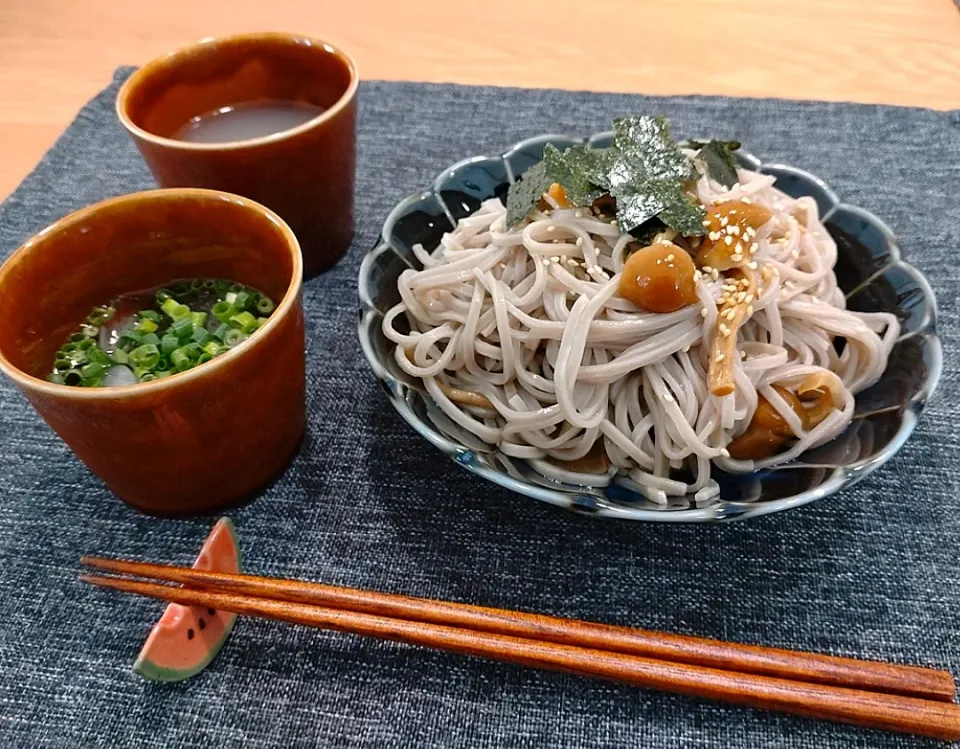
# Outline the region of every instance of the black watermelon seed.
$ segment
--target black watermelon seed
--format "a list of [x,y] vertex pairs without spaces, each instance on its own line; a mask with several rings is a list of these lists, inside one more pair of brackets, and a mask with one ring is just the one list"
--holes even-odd
[[195,634],[193,629],[189,628],[187,632],[187,634],[188,640],[192,640]]
[[199,618],[198,625],[199,623],[199,629],[204,630],[206,626],[206,622],[203,618]]
[[207,610],[209,615],[212,616],[214,616],[216,612],[215,611],[213,608],[208,608]]

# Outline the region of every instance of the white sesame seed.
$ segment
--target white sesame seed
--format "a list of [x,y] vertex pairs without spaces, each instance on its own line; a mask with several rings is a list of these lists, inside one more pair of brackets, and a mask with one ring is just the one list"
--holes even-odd
[[748,197],[741,197],[741,202],[748,205],[752,204],[752,200]]
[[577,247],[582,247],[584,243],[583,239],[582,237],[578,237],[575,243]]
[[606,219],[606,215],[604,213],[600,212],[597,213],[597,218],[602,220],[605,219]]
[[722,352],[718,352],[715,358],[716,363],[717,362],[721,362],[723,361],[725,357],[723,353]]
[[711,271],[712,278],[717,281],[719,277],[719,272],[717,268],[712,268]]
[[723,323],[719,323],[718,328],[722,335],[728,335],[730,331],[728,327]]
[[711,273],[712,271],[712,267],[708,265],[703,265],[702,269],[704,273]]
[[553,263],[559,263],[560,261],[560,257],[558,256],[552,256],[549,260]]
[[732,236],[727,235],[724,240],[725,244],[729,246],[733,244],[733,240]]
[[706,318],[708,315],[708,311],[706,308],[702,308],[700,314],[702,318]]
[[549,266],[551,263],[549,258],[544,258],[542,261],[543,265],[545,266]]
[[724,311],[724,317],[729,320],[733,320],[736,315],[736,309],[732,307]]
[[729,223],[729,219],[727,217],[723,217],[720,222],[720,226],[722,227],[726,227]]
[[756,270],[758,266],[757,262],[755,261],[749,261],[751,262],[747,263],[747,267],[752,270]]
[[711,241],[715,241],[719,240],[721,236],[721,232],[717,231],[718,232],[711,232],[707,235]]
[[603,271],[602,267],[598,264],[594,265],[593,270],[598,273],[602,273]]
[[702,221],[702,225],[705,227],[709,227],[711,225],[711,221],[708,219],[706,219]]
[[568,266],[574,267],[578,266],[579,262],[575,259],[568,259],[566,262]]
[[663,395],[663,400],[669,402],[673,402],[674,400],[673,396],[668,392]]
[[671,253],[666,256],[666,259],[669,263],[669,261],[673,261],[675,259],[675,255],[672,253]]
[[743,258],[741,253],[733,253],[735,254],[731,255],[731,260],[734,262],[741,262]]

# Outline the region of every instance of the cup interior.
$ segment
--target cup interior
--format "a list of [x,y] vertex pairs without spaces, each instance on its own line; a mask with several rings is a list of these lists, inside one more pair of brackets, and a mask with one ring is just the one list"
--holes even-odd
[[[120,92],[118,110],[121,118],[149,134],[170,139],[195,117],[227,107],[263,100],[278,100],[308,104],[330,109],[350,92],[356,81],[356,72],[350,59],[331,45],[317,40],[282,34],[252,34],[205,41],[149,63],[131,77]],[[213,148],[223,144],[202,144]]]
[[204,277],[228,279],[257,288],[279,302],[298,287],[301,270],[299,248],[291,231],[273,214],[252,201],[209,190],[179,189],[151,191],[112,199],[77,212],[42,231],[22,247],[0,268],[0,358],[30,377],[44,378],[58,349],[95,306],[118,295],[163,285],[178,279]]

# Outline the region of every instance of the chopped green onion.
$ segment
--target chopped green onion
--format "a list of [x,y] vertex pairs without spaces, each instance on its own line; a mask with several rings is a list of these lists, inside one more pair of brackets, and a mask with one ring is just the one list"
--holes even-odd
[[157,375],[151,371],[145,371],[140,377],[140,382],[144,382],[142,383],[153,381],[157,379]]
[[199,278],[191,280],[190,286],[192,290],[196,291],[202,289],[204,286],[204,280]]
[[[75,341],[73,341],[71,336],[71,341],[63,345],[60,349],[60,353],[65,354],[76,350],[77,346]],[[81,339],[83,338],[81,335]]]
[[82,335],[88,338],[94,338],[98,337],[100,332],[99,327],[93,325],[87,324],[82,324],[80,331]]
[[90,338],[85,338],[85,339],[77,343],[77,350],[83,351],[87,350],[94,345],[94,341]]
[[173,352],[170,357],[171,363],[178,371],[182,372],[188,370],[194,365],[187,353],[186,354],[182,348]]
[[247,289],[243,284],[238,283],[234,283],[229,286],[229,291],[233,293],[238,293]]
[[228,325],[224,323],[217,327],[213,334],[214,338],[215,338],[222,342],[224,337],[228,331],[230,329]]
[[129,361],[129,354],[122,349],[116,349],[110,354],[110,358],[113,363],[118,364],[127,364]]
[[162,289],[156,292],[155,299],[157,304],[161,306],[167,302],[173,296],[172,292],[168,289]]
[[215,285],[216,293],[217,297],[224,297],[230,290],[232,283],[225,281],[217,281]]
[[72,334],[68,342],[73,343],[78,343],[88,337],[83,334],[79,332]]
[[247,336],[239,329],[230,329],[224,337],[224,345],[231,348],[246,340]]
[[159,336],[154,333],[147,333],[141,337],[141,341],[140,341],[142,345],[148,345],[159,346],[160,340]]
[[197,366],[204,364],[212,360],[215,357],[209,353],[203,352],[197,360]]
[[172,333],[167,333],[161,338],[160,349],[164,355],[168,355],[178,348],[180,344],[178,336]]
[[57,373],[52,373],[46,376],[46,380],[51,383],[60,385],[64,384],[63,376]]
[[98,362],[91,362],[80,369],[81,374],[85,380],[90,380],[99,378],[105,371],[106,367],[102,364]]
[[174,297],[180,297],[188,295],[192,291],[192,287],[190,283],[180,282],[175,284],[171,287],[171,291]]
[[165,370],[156,372],[156,379],[162,379],[168,377],[176,373],[171,370]]
[[142,319],[136,324],[135,329],[140,332],[145,333],[153,333],[157,331],[159,327],[157,323],[149,319]]
[[165,314],[173,320],[176,320],[189,315],[191,311],[189,307],[176,301],[175,299],[171,298],[162,303],[161,308]]
[[236,312],[236,311],[230,302],[222,301],[214,304],[211,310],[212,314],[222,323],[227,323],[229,320]]
[[230,322],[231,326],[238,328],[244,333],[248,334],[254,331],[257,325],[255,316],[248,312],[242,312],[231,317]]
[[92,346],[87,352],[88,361],[92,363],[98,363],[105,366],[109,365],[111,362],[109,355],[98,346]]
[[117,341],[117,347],[124,350],[128,351],[141,344],[141,334],[133,330],[128,330],[120,335]]
[[136,367],[145,368],[149,369],[153,367],[159,362],[160,354],[156,345],[150,344],[145,344],[130,352],[129,361]]
[[100,326],[112,318],[115,312],[115,308],[108,306],[104,306],[100,307],[95,307],[86,320],[91,325],[96,326]]
[[257,320],[257,329],[261,328],[264,325],[269,321],[269,317],[258,317]]
[[84,379],[79,369],[71,369],[62,374],[64,384],[70,386],[80,385]]
[[169,327],[167,333],[176,336],[178,340],[182,341],[190,337],[195,329],[191,317],[188,315],[176,319]]
[[164,370],[168,370],[172,368],[172,363],[169,355],[161,355],[161,356],[157,363],[153,368],[156,371]]
[[269,297],[262,295],[257,301],[256,306],[257,311],[262,315],[270,315],[275,310],[276,306],[274,302]]
[[141,320],[143,319],[150,320],[154,322],[159,323],[164,319],[161,314],[154,310],[147,309],[138,312],[138,316]]
[[200,345],[205,344],[211,337],[210,331],[203,327],[197,327],[194,331],[191,337],[192,341]]
[[227,303],[234,305],[237,297],[237,292],[231,291],[226,294],[224,298]]
[[238,311],[244,311],[248,309],[253,300],[253,295],[246,291],[242,291],[237,294],[233,303]]
[[54,368],[57,370],[65,370],[71,368],[72,364],[71,360],[67,358],[58,358],[54,361]]
[[213,279],[205,279],[202,284],[204,289],[212,290],[216,288],[218,282]]
[[200,328],[204,326],[206,322],[208,316],[206,312],[191,312],[191,318],[193,323],[196,328]]
[[212,340],[203,345],[203,351],[213,357],[217,355],[221,352],[222,348],[220,344]]

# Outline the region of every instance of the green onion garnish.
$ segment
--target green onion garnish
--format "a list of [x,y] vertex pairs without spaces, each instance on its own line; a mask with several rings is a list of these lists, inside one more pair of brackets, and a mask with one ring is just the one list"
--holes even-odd
[[229,322],[232,327],[239,328],[243,333],[248,334],[254,331],[257,325],[255,317],[249,312],[241,312],[231,317]]
[[227,323],[232,316],[237,313],[232,304],[226,301],[221,301],[214,304],[211,310],[212,314],[222,323]]
[[63,384],[73,386],[80,385],[84,379],[81,373],[78,369],[71,369],[62,374]]
[[177,335],[168,332],[161,337],[160,349],[163,354],[168,356],[180,346],[179,339]]
[[135,326],[136,330],[142,333],[153,333],[157,331],[159,327],[157,323],[149,319],[141,319]]
[[191,312],[191,318],[193,323],[196,328],[202,328],[205,324],[208,316],[206,312]]
[[176,336],[178,340],[182,341],[188,338],[193,334],[194,326],[191,316],[187,315],[174,320],[168,328],[168,334]]
[[147,344],[139,347],[130,352],[129,360],[135,367],[149,369],[157,365],[160,358],[160,354],[156,345],[151,344]]
[[224,338],[224,345],[229,348],[231,348],[246,340],[247,336],[241,330],[233,328],[228,331]]
[[256,304],[257,312],[265,316],[270,315],[275,310],[276,306],[270,298],[264,295],[261,295]]
[[116,364],[128,364],[129,360],[129,354],[122,349],[118,348],[111,353],[110,356],[111,361]]

